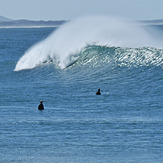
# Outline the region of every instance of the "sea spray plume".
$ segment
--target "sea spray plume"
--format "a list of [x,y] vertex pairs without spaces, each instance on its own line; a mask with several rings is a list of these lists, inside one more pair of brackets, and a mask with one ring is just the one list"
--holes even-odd
[[95,45],[123,47],[137,47],[152,46],[149,38],[145,31],[137,26],[132,24],[131,22],[127,22],[116,18],[104,16],[92,16],[90,17],[86,17],[73,20],[65,24],[52,33],[51,35],[44,40],[38,43],[29,49],[19,60],[15,68],[15,72],[24,69],[30,69],[35,67],[49,60],[51,60],[55,63],[61,68],[65,68],[67,66],[72,62],[78,58],[78,55],[83,48],[89,45]]

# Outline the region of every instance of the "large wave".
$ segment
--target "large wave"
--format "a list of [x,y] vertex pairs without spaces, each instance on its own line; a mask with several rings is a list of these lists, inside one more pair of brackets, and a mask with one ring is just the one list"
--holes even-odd
[[86,47],[92,45],[110,47],[129,47],[133,48],[140,47],[149,47],[151,46],[156,47],[157,43],[156,40],[154,40],[137,24],[133,22],[111,17],[103,16],[93,16],[89,17],[86,17],[73,20],[65,24],[52,33],[49,37],[33,46],[19,59],[15,68],[15,72],[24,69],[30,69],[49,61],[51,61],[57,65],[61,68],[64,68],[72,63],[79,58],[82,53],[80,52]]

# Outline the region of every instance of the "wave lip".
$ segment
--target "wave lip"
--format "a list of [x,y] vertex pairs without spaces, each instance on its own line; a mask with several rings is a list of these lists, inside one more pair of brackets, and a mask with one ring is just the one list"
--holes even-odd
[[131,22],[127,22],[120,19],[111,17],[103,16],[93,16],[89,17],[86,17],[73,20],[65,24],[52,33],[51,35],[44,40],[38,43],[29,49],[19,60],[15,68],[15,72],[24,69],[29,69],[34,68],[50,60],[59,66],[61,69],[66,67],[72,63],[78,58],[81,53],[83,49],[89,45],[96,45],[112,47],[141,47],[150,46],[154,45],[147,33],[137,25],[133,25]]

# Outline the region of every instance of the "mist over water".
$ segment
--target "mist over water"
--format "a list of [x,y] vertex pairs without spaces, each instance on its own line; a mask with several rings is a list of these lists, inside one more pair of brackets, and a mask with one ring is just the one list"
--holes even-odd
[[44,40],[38,43],[29,49],[20,59],[15,68],[15,72],[24,69],[30,69],[40,65],[45,62],[55,62],[53,63],[61,68],[64,68],[75,61],[80,55],[82,50],[89,45],[93,45],[113,47],[127,47],[131,48],[142,47],[157,47],[158,45],[157,40],[152,38],[146,31],[137,24],[133,22],[129,21],[125,21],[121,19],[113,17],[103,16],[93,16],[89,17],[85,17],[76,19],[69,22],[65,24],[56,30],[49,36]]

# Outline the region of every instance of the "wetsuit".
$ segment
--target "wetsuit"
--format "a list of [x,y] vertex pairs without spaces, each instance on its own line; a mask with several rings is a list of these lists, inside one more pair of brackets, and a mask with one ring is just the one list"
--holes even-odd
[[100,90],[100,88],[96,93],[96,95],[101,95]]
[[44,105],[42,103],[38,106],[38,110],[44,110]]

